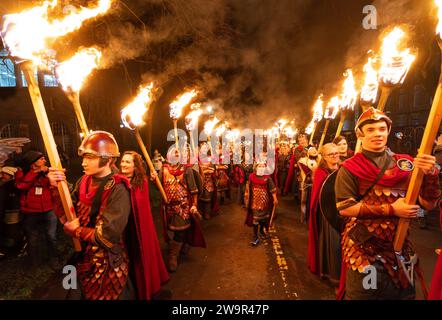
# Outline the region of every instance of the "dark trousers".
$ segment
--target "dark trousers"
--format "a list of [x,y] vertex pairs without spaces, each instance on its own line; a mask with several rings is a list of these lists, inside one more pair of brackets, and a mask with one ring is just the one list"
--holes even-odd
[[57,219],[53,211],[51,211],[44,213],[40,213],[24,214],[23,224],[26,237],[27,237],[29,248],[28,250],[30,262],[36,264],[43,254],[43,248],[47,248],[47,252],[50,258],[55,256],[56,252],[56,241]]

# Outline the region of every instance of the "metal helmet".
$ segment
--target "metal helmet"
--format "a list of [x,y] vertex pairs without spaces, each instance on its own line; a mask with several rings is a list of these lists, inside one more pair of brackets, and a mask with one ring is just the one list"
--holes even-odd
[[355,129],[356,134],[362,134],[361,128],[364,124],[366,122],[370,120],[377,121],[385,121],[387,124],[389,132],[391,129],[392,124],[392,120],[383,112],[379,110],[372,107],[370,107],[370,108],[363,112],[359,118],[356,124]]
[[96,156],[101,157],[115,158],[120,156],[118,145],[113,135],[105,131],[93,131],[86,136],[82,142],[78,150],[78,155],[82,156],[86,154],[91,154]]

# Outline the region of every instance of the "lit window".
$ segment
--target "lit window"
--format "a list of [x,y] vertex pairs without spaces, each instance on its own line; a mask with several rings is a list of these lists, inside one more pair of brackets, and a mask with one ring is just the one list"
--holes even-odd
[[0,87],[15,87],[16,85],[16,81],[14,68],[14,64],[11,59],[7,58],[7,54],[6,50],[0,50]]
[[58,87],[58,83],[57,79],[54,74],[44,74],[44,86],[47,87]]

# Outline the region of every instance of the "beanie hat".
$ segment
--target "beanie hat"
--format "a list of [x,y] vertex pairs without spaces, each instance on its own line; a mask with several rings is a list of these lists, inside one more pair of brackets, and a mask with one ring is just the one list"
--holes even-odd
[[36,151],[30,150],[32,151],[28,151],[23,157],[23,162],[24,160],[25,164],[30,166],[31,165],[42,157],[44,156],[42,152]]

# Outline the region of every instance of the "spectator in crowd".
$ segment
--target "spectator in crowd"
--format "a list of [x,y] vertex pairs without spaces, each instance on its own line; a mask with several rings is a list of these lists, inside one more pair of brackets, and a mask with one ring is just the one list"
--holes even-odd
[[[14,176],[18,169],[14,167],[4,166],[0,171],[0,201],[1,205],[0,210],[0,227],[1,231],[0,236],[0,246],[7,249],[18,249],[18,247],[22,245],[23,236],[20,225],[19,208],[20,206],[18,193],[14,183]],[[0,257],[4,255],[0,251]]]
[[[42,254],[43,248],[47,248],[50,263],[53,268],[57,268],[56,253],[56,237],[57,219],[53,211],[53,205],[50,188],[50,183],[47,177],[48,170],[45,157],[40,151],[28,151],[23,157],[24,170],[17,170],[15,185],[21,191],[20,198],[20,211],[23,215],[23,221],[24,229],[29,245],[29,263],[35,267],[41,262],[39,258],[45,258]],[[43,245],[46,241],[46,246]]]

